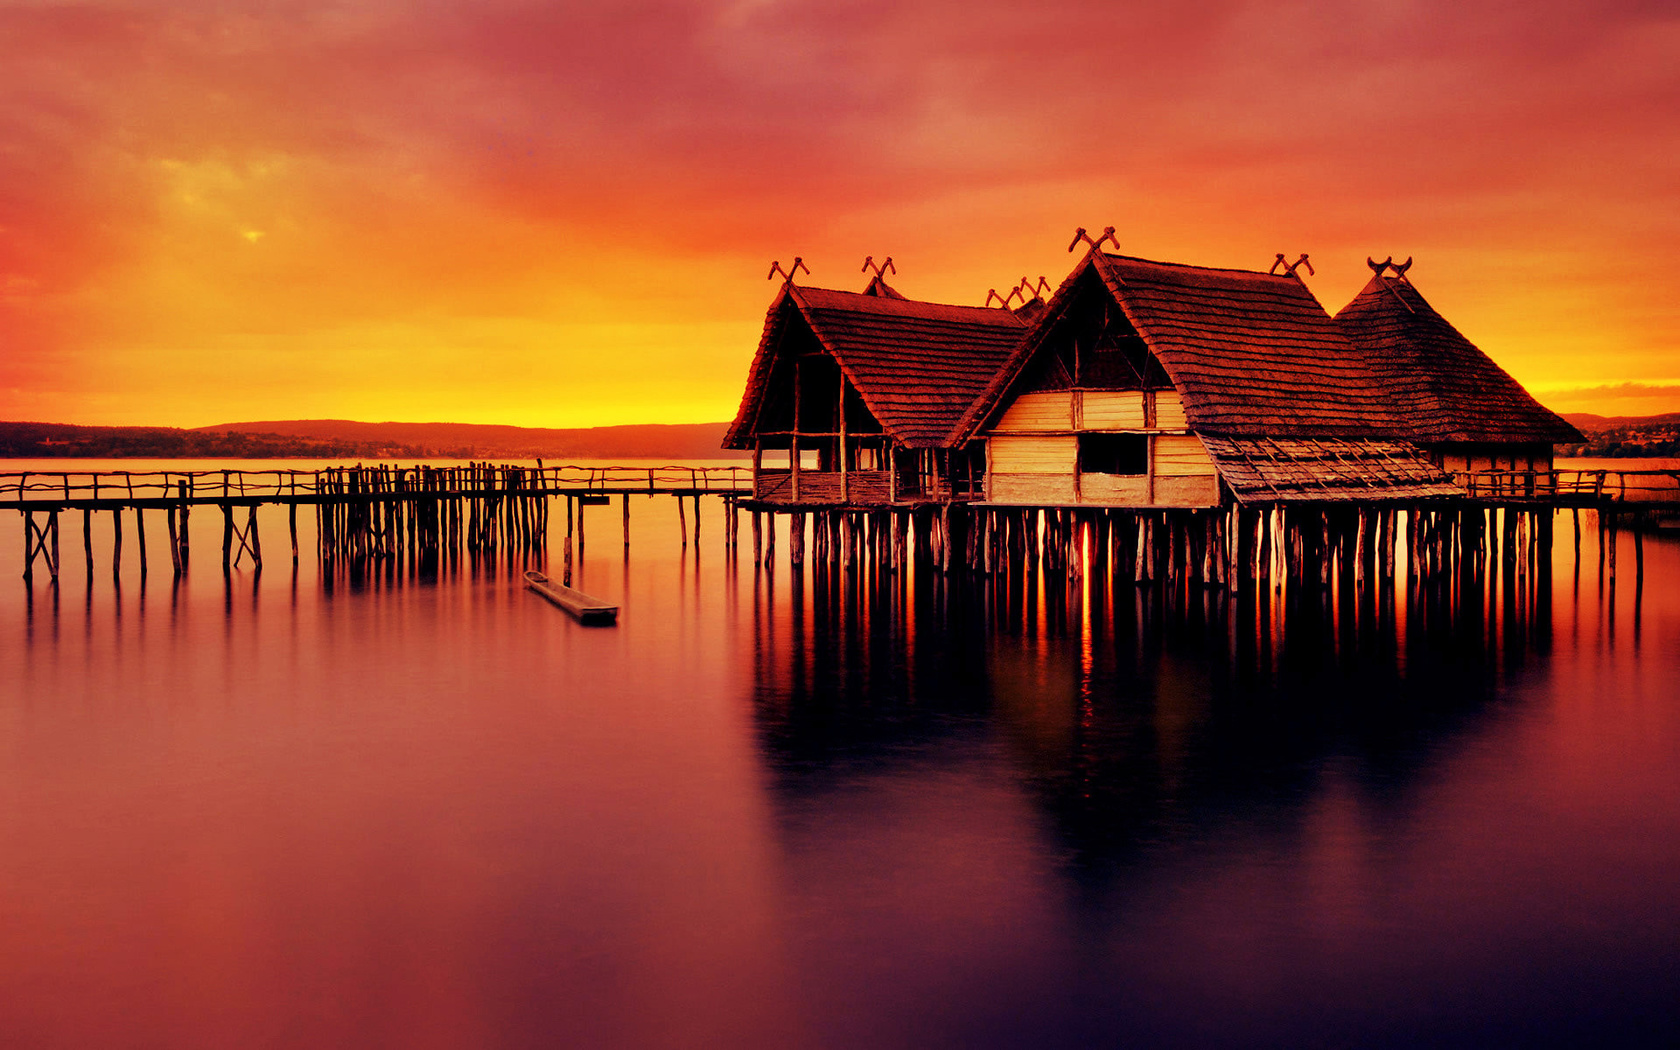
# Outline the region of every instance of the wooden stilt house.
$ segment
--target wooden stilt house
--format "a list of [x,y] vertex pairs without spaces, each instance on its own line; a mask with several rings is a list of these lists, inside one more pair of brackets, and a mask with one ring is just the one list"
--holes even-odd
[[1409,426],[1407,436],[1426,451],[1435,464],[1456,473],[1494,470],[1549,471],[1553,464],[1553,444],[1584,441],[1577,429],[1541,404],[1432,308],[1406,276],[1409,261],[1399,266],[1372,263],[1375,274],[1367,286],[1334,319],[1345,336],[1361,349],[1379,374],[1384,390]]
[[1184,266],[1108,254],[1093,248],[1062,285],[947,438],[950,448],[985,446],[984,500],[993,505],[1195,508],[1229,503],[1411,502],[1455,496],[1463,491],[1408,442],[1411,430],[1389,399],[1382,377],[1294,275]]
[[956,423],[1018,345],[1027,324],[1010,310],[936,304],[906,299],[877,275],[863,294],[785,284],[770,308],[739,411],[725,438],[724,447],[754,452],[754,499],[782,507],[884,507],[972,499],[983,490],[984,459],[949,441]]

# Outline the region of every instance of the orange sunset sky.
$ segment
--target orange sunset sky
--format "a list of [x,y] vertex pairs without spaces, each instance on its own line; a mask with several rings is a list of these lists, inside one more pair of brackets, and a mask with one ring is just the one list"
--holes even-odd
[[721,420],[732,416],[774,286],[764,279],[770,260],[804,256],[814,285],[860,289],[862,257],[893,255],[911,297],[976,304],[1025,275],[1059,281],[1077,260],[1065,251],[1074,226],[1116,226],[1125,253],[1191,263],[1264,269],[1277,252],[1312,254],[1314,293],[1334,312],[1369,278],[1366,255],[1417,258],[1410,276],[1443,315],[1557,410],[1639,415],[1680,409],[1680,8],[1666,2],[1073,2],[637,2],[317,0],[0,1],[0,419],[193,426],[242,420],[329,417],[561,426]]

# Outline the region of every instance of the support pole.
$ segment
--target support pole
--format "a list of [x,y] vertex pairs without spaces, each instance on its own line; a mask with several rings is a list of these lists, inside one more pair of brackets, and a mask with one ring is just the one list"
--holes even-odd
[[221,507],[224,518],[224,524],[222,548],[222,565],[224,572],[228,572],[231,568],[232,543],[234,530],[232,510],[231,505],[224,503]]
[[254,562],[255,569],[260,570],[263,564],[261,550],[257,516],[257,507],[254,503],[248,510],[248,517],[246,529],[246,537]]

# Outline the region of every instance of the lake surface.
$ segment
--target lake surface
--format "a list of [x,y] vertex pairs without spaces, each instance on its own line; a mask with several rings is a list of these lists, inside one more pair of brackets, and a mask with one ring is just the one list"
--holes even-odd
[[108,517],[98,523],[94,579],[84,578],[78,525],[67,520],[60,586],[21,584],[19,516],[0,518],[0,1044],[10,1047],[749,1047],[1664,1046],[1680,1035],[1680,543],[1647,536],[1641,588],[1625,533],[1617,585],[1600,580],[1593,516],[1585,515],[1578,572],[1568,512],[1559,517],[1550,591],[1455,604],[1401,592],[1391,613],[1319,596],[1245,609],[1219,593],[1020,579],[1004,586],[759,568],[725,556],[717,504],[707,502],[699,550],[680,546],[673,500],[632,499],[632,550],[622,552],[618,506],[591,509],[579,585],[624,607],[618,628],[583,628],[525,590],[505,562],[422,579],[403,573],[321,576],[307,513],[299,568],[286,553],[284,510],[263,511],[266,570],[219,571],[220,514],[195,513],[193,569],[173,583],[159,515],[149,520],[151,578],[140,583],[131,519],[120,587],[111,581]]

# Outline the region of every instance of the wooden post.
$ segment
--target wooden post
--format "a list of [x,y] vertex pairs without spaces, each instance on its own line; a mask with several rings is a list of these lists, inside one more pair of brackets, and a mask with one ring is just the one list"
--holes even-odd
[[837,438],[837,447],[840,476],[840,501],[842,505],[849,504],[849,478],[847,462],[847,435],[845,411],[845,401],[846,379],[842,372],[839,382],[839,396]]
[[1643,545],[1644,530],[1642,521],[1636,520],[1634,532],[1636,563],[1636,588],[1643,588],[1643,568],[1644,564]]
[[166,510],[168,537],[174,573],[178,576],[182,570],[180,553],[181,547],[178,535],[177,514],[175,506],[169,506]]
[[84,550],[87,576],[90,581],[93,573],[93,558],[91,546],[91,509],[83,508],[83,527],[82,531],[84,543]]
[[629,492],[621,495],[622,507],[622,521],[623,545],[626,552],[630,549],[630,517]]
[[755,565],[762,561],[762,531],[761,512],[755,508],[751,512],[751,525],[753,556]]
[[263,564],[262,559],[257,517],[257,504],[252,504],[248,510],[248,517],[246,529],[246,535],[253,558],[255,567],[260,570]]
[[143,508],[136,507],[136,521],[137,543],[139,551],[140,567],[140,575],[143,581],[147,574],[147,561],[146,540]]
[[179,524],[179,568],[182,573],[189,569],[190,551],[190,510],[188,481],[179,481],[178,489],[180,499]]
[[1608,516],[1607,526],[1608,530],[1608,576],[1612,587],[1616,581],[1617,555],[1618,523],[1615,513],[1611,512]]
[[288,521],[292,560],[295,564],[299,559],[297,532],[297,504],[295,500],[288,505]]
[[1151,518],[1139,515],[1137,526],[1134,578],[1137,583],[1145,583],[1151,579],[1153,567],[1150,539],[1152,530]]
[[805,514],[801,512],[795,512],[790,515],[789,550],[789,556],[790,564],[796,567],[804,565],[804,542]]
[[693,530],[693,539],[697,554],[700,546],[701,520],[701,497],[697,492],[693,498],[694,503],[693,510],[694,515]]
[[681,495],[676,495],[676,500],[679,517],[679,531],[682,549],[686,549],[688,545],[688,531],[685,506]]
[[122,529],[122,511],[120,507],[113,509],[113,538],[114,542],[113,557],[113,578],[120,579],[120,572],[123,542]]
[[767,567],[773,567],[775,555],[775,538],[776,534],[775,523],[776,519],[774,513],[767,516],[765,524],[766,528],[764,562]]

